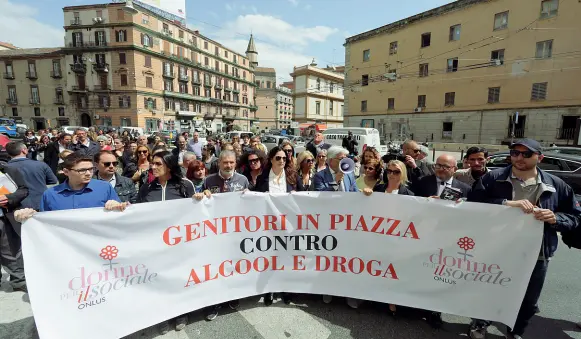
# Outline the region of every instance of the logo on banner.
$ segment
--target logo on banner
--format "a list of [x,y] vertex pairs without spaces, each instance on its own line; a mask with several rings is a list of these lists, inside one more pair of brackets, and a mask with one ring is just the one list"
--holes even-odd
[[112,245],[107,245],[100,250],[99,257],[107,262],[99,266],[97,265],[81,266],[76,276],[72,277],[68,283],[68,290],[61,295],[61,300],[75,299],[79,310],[105,303],[107,299],[114,295],[118,291],[138,285],[149,284],[153,283],[158,273],[151,273],[145,264],[123,264],[119,262],[114,262],[120,252],[116,246]]
[[458,239],[456,243],[461,251],[445,251],[441,247],[437,252],[430,255],[427,262],[424,262],[423,266],[433,269],[434,280],[453,285],[461,283],[479,283],[506,286],[512,281],[511,277],[507,277],[499,264],[482,262],[477,259],[475,255],[476,241],[469,237],[465,236]]

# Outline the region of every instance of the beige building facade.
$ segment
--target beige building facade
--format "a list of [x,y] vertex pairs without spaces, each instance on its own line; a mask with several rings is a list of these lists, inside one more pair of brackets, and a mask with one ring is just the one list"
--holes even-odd
[[243,130],[251,130],[256,113],[254,73],[258,56],[252,37],[246,54],[242,55],[200,34],[134,4],[137,14],[131,15],[123,9],[123,2],[100,5],[64,7],[66,64],[68,69],[67,90],[71,96],[71,105],[80,118],[81,125],[130,126],[144,127],[146,131],[173,130],[188,131],[194,129],[201,131],[218,132],[234,129],[236,125]]
[[581,3],[553,0],[537,0],[524,2],[517,0],[461,0],[346,39],[345,48],[346,85],[345,110],[346,126],[377,127],[385,140],[412,138],[420,141],[500,144],[510,142],[511,138],[528,137],[548,143],[566,144],[573,142],[577,120],[581,115],[581,92],[578,87],[581,71],[581,40],[572,31],[581,31],[581,23],[577,15],[581,9]]
[[292,118],[292,120],[304,126],[314,124],[324,124],[328,128],[343,127],[343,120],[344,100],[343,91],[344,75],[340,70],[326,69],[318,68],[314,62],[309,65],[295,67],[292,74],[294,91],[292,96],[294,108]]
[[0,81],[0,114],[4,117],[11,118],[16,121],[36,130],[78,124],[78,118],[68,105],[69,96],[67,92],[66,71],[64,67],[65,55],[61,48],[40,48],[36,49],[16,49],[0,51],[0,70],[2,74]]

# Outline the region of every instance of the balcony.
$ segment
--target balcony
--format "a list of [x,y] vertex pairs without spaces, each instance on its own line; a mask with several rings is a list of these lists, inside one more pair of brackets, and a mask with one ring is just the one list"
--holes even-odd
[[175,77],[174,73],[171,71],[164,71],[163,73],[163,77],[168,78],[174,79]]
[[38,78],[37,73],[35,72],[26,72],[26,78],[33,80],[39,79]]
[[234,88],[233,91],[233,93],[239,94],[240,92],[241,91],[237,88]]
[[6,99],[6,104],[11,105],[17,105],[18,103],[18,101],[16,97],[10,97]]
[[68,44],[69,49],[70,48],[92,48],[107,47],[109,43],[105,40],[101,40],[99,41],[82,41],[72,42]]
[[192,83],[194,84],[201,85],[202,82],[201,82],[200,78],[193,77],[195,78],[192,79]]
[[442,135],[441,138],[444,139],[448,140],[452,139],[452,133],[453,135],[452,131],[442,131]]
[[222,84],[218,83],[216,83],[214,87],[216,89],[222,89]]
[[70,23],[71,26],[76,25],[82,25],[82,20],[79,18],[75,18],[71,20]]
[[232,88],[228,87],[225,87],[224,90],[226,92],[232,92]]
[[93,65],[93,69],[97,72],[101,73],[105,73],[109,72],[109,64],[107,63],[94,63]]
[[509,126],[508,128],[507,139],[513,138],[524,138],[525,136],[525,128],[515,128],[514,131],[514,137],[512,134],[513,131],[512,126]]
[[87,92],[87,87],[84,85],[75,85],[71,87],[71,92],[83,93]]
[[212,86],[211,82],[207,81],[209,82],[204,82],[204,87],[212,87]]
[[189,75],[185,74],[179,74],[178,80],[181,81],[183,81],[188,82],[189,80]]
[[60,105],[64,105],[65,104],[64,101],[64,97],[61,95],[54,97],[54,104]]
[[40,103],[40,98],[37,97],[33,97],[29,99],[29,103],[32,105],[39,105]]
[[4,73],[3,75],[4,79],[15,79],[15,76],[13,72],[8,72],[10,73]]
[[82,63],[73,63],[75,64],[70,64],[71,69],[74,73],[78,73],[82,74],[86,73],[86,64]]
[[220,99],[215,98],[211,98],[208,100],[212,103],[221,104],[223,101]]
[[62,78],[62,73],[59,69],[58,71],[51,71],[50,74],[51,77],[56,79],[61,78]]
[[557,134],[556,138],[562,140],[574,140],[575,138],[575,128],[561,128],[557,129]]
[[109,85],[95,85],[94,87],[94,91],[109,91],[111,90],[111,86]]
[[258,106],[253,105],[249,105],[250,110],[258,110]]

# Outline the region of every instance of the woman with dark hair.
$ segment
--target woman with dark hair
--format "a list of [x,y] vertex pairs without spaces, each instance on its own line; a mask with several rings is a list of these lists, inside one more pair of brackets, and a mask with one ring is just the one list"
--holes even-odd
[[[181,169],[178,163],[178,159],[170,151],[161,151],[154,154],[151,160],[151,169],[154,177],[154,180],[141,186],[138,193],[137,202],[139,203],[163,201],[193,197],[195,190],[193,183],[187,179],[183,178]],[[182,330],[187,325],[187,314],[176,318],[176,330]],[[159,329],[162,334],[169,332],[169,321],[161,323]]]
[[207,171],[206,167],[202,161],[197,160],[193,160],[189,165],[186,173],[186,177],[193,183],[196,193],[202,193],[206,175]]
[[359,190],[366,188],[372,189],[378,184],[384,183],[381,179],[383,167],[382,161],[374,158],[369,158],[362,167],[363,171],[363,175],[356,179],[356,184]]
[[287,162],[293,167],[297,166],[296,165],[296,156],[294,148],[294,146],[290,140],[284,140],[280,145],[279,147],[287,154],[288,160]]
[[28,153],[26,157],[33,160],[37,160],[37,151],[36,149],[38,140],[36,136],[34,135],[34,131],[30,129],[28,130],[27,130],[23,138],[23,142],[28,149]]
[[44,161],[45,153],[45,151],[47,147],[50,142],[50,137],[45,134],[40,137],[40,140],[37,144],[37,160],[40,161]]
[[266,154],[258,149],[250,149],[249,151],[243,154],[240,160],[239,165],[243,170],[242,174],[248,178],[249,184],[249,190],[253,190],[256,185],[258,177],[261,175],[266,164]]
[[213,174],[218,172],[218,159],[215,155],[215,147],[212,145],[206,144],[202,149],[202,161],[204,164],[206,168],[207,172],[207,174]]
[[[258,179],[254,191],[260,192],[281,193],[290,193],[296,189],[297,179],[296,171],[293,165],[289,162],[290,156],[281,146],[276,146],[269,151],[267,164]],[[263,295],[265,305],[268,306],[272,305],[274,297],[274,293],[267,293]],[[282,293],[283,301],[288,305],[291,301],[291,295],[287,293]]]

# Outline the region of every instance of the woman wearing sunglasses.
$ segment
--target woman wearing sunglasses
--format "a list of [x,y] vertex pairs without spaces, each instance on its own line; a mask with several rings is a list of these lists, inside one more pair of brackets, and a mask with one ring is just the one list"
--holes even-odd
[[362,165],[363,175],[356,179],[356,184],[359,190],[364,190],[362,189],[368,188],[372,190],[378,184],[383,183],[381,179],[382,169],[382,161],[372,158],[368,159],[364,165]]
[[129,165],[125,168],[123,176],[129,177],[140,187],[143,182],[142,179],[142,175],[148,171],[150,167],[149,159],[150,155],[150,151],[148,147],[141,145],[143,146],[138,146]]
[[266,154],[261,151],[257,149],[250,149],[249,151],[243,154],[240,160],[240,165],[243,170],[242,174],[248,178],[249,184],[249,190],[254,190],[257,183],[258,178],[262,173],[266,163]]
[[280,148],[286,153],[288,161],[293,168],[295,167],[296,161],[294,147],[291,141],[289,140],[285,140],[280,144]]
[[[254,191],[260,192],[281,193],[289,193],[295,190],[297,179],[296,171],[289,161],[288,153],[284,151],[282,146],[276,146],[269,151],[267,164],[258,179]],[[263,295],[265,305],[268,306],[272,305],[274,297],[274,293],[267,293]],[[291,303],[290,295],[283,293],[283,299],[286,304]]]
[[318,149],[317,151],[316,168],[316,172],[318,172],[326,169],[327,167],[327,150],[325,149]]
[[297,191],[314,191],[314,182],[313,178],[315,173],[314,158],[311,152],[307,151],[302,151],[297,157]]

